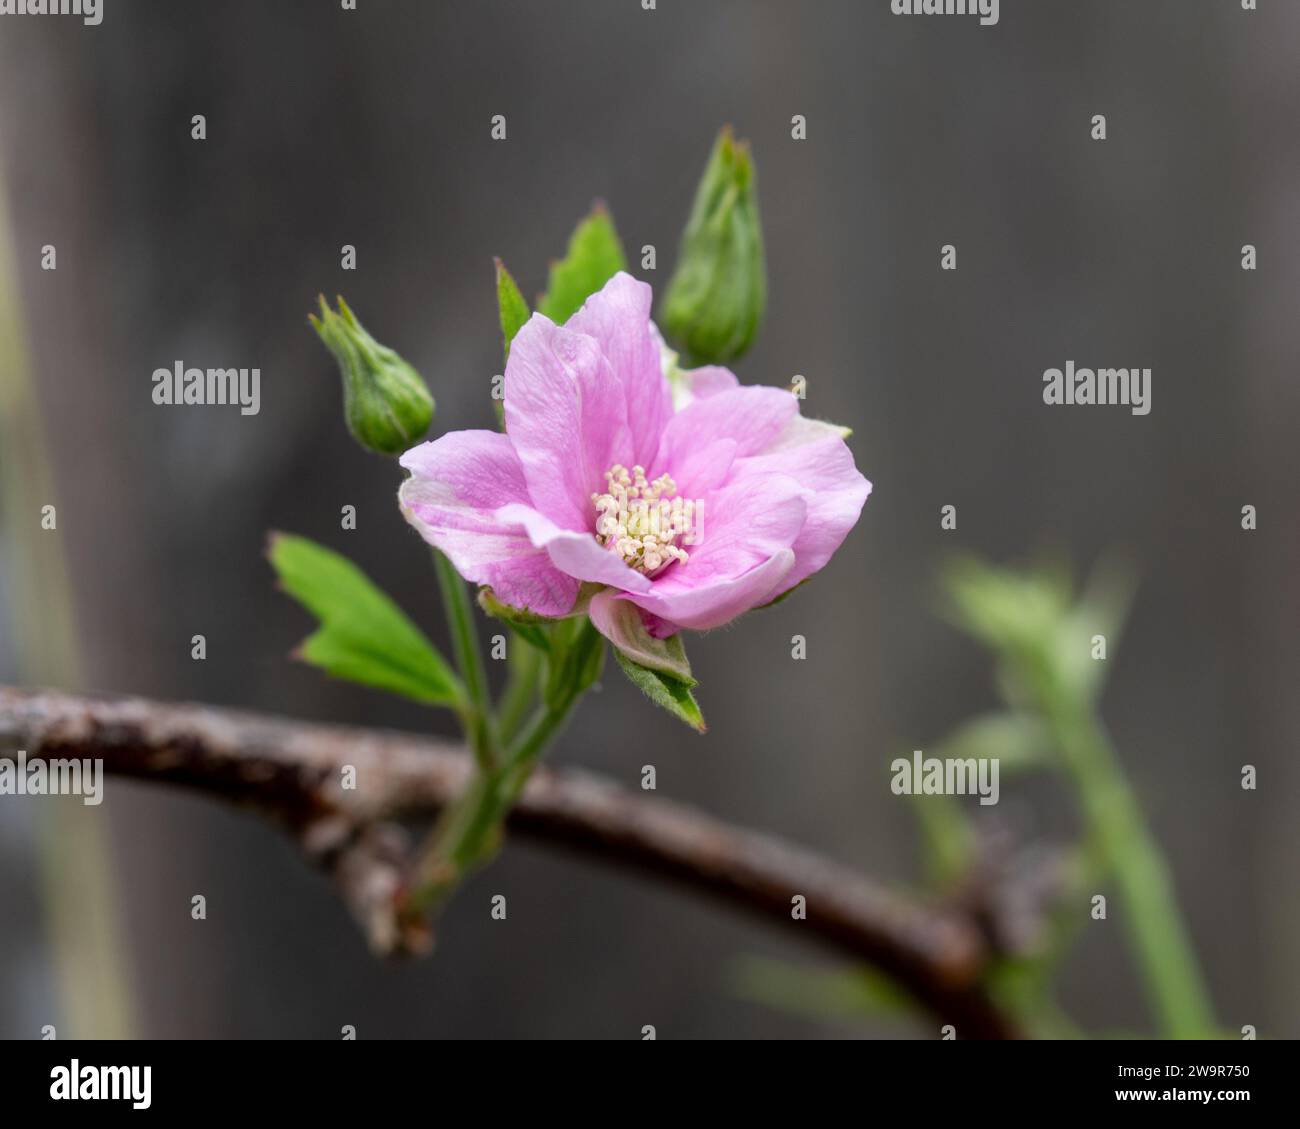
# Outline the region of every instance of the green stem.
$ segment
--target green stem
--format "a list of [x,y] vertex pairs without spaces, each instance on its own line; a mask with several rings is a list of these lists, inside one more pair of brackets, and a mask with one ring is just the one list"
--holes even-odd
[[466,689],[466,701],[460,710],[462,724],[480,772],[491,772],[495,766],[496,755],[486,673],[475,627],[471,602],[467,587],[448,558],[436,549],[433,554],[440,589],[447,614],[455,659]]
[[425,913],[443,903],[469,870],[496,850],[504,820],[543,755],[571,717],[572,712],[599,669],[597,650],[603,650],[603,639],[589,623],[584,623],[574,641],[551,659],[557,678],[526,728],[513,741],[503,763],[489,770],[480,769],[465,793],[445,814],[419,867],[407,901],[408,912]]
[[497,730],[500,742],[508,745],[519,731],[535,698],[538,674],[540,669],[542,656],[540,651],[516,633],[510,639],[507,661],[508,673],[506,686],[501,696],[497,712]]
[[1088,706],[1073,708],[1062,705],[1048,711],[1046,716],[1056,735],[1079,792],[1092,837],[1108,872],[1113,876],[1121,894],[1124,924],[1151,1003],[1166,1038],[1212,1038],[1216,1030],[1211,1005],[1176,902],[1172,881],[1159,846],[1151,836],[1112,745],[1099,720]]
[[575,694],[567,697],[554,707],[543,707],[536,712],[526,728],[517,738],[501,776],[501,799],[506,810],[516,801],[539,761],[567,723],[581,695]]
[[470,810],[453,824],[449,840],[440,853],[453,869],[453,884],[464,870],[479,863],[497,847],[504,819],[522,791],[545,752],[566,724],[576,705],[580,694],[567,697],[555,707],[541,707],[515,743],[505,765],[487,781],[484,789],[470,792]]

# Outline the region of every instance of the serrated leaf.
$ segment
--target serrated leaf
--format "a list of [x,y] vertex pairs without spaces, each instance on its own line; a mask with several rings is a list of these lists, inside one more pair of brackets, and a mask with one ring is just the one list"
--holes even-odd
[[430,705],[456,705],[463,699],[463,688],[453,671],[427,638],[361,570],[343,556],[304,537],[278,534],[271,537],[268,555],[283,588],[320,620],[320,627],[301,644],[296,655],[333,676],[377,688]]
[[616,660],[627,677],[655,703],[700,732],[706,732],[706,727],[700,710],[688,685],[672,677],[639,665],[616,648],[614,652]]
[[529,319],[531,315],[527,304],[515,281],[499,258],[495,260],[497,293],[500,323],[503,335],[505,357],[508,359],[512,339]]
[[626,268],[625,256],[611,217],[603,205],[598,203],[587,217],[579,223],[570,240],[565,257],[551,265],[546,293],[539,302],[538,310],[557,324],[563,324],[579,309],[590,295],[600,290],[613,275]]

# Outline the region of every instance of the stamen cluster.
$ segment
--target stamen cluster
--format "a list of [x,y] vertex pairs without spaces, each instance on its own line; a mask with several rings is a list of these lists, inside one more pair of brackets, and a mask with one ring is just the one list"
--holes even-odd
[[678,544],[692,545],[698,543],[703,516],[703,502],[675,497],[676,485],[670,475],[664,474],[652,482],[647,480],[644,468],[638,465],[629,470],[619,463],[606,472],[607,493],[591,495],[597,513],[596,536],[599,543],[616,551],[629,566],[648,576],[653,576],[675,561],[686,564],[690,555]]

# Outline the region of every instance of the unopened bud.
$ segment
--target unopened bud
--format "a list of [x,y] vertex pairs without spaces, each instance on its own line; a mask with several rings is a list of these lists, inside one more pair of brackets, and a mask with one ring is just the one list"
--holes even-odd
[[765,264],[756,190],[756,172],[747,142],[735,142],[729,126],[720,133],[699,186],[684,235],[678,264],[667,289],[661,323],[670,341],[685,354],[691,364],[726,363],[742,355],[753,342],[762,319],[766,298]]
[[336,314],[320,296],[320,316],[310,315],[310,322],[338,362],[343,377],[345,418],[352,435],[364,447],[382,454],[397,454],[409,448],[428,430],[433,418],[434,401],[420,374],[399,355],[370,336],[340,296]]

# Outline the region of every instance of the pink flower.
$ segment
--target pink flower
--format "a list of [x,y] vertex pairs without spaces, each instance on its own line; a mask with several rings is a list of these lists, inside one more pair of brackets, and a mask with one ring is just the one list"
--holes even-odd
[[498,601],[547,617],[573,613],[582,583],[601,587],[587,609],[598,629],[611,636],[625,600],[639,608],[649,633],[662,639],[684,628],[707,630],[775,599],[826,565],[858,518],[871,486],[857,470],[840,428],[800,417],[797,398],[778,387],[742,387],[726,368],[708,367],[665,376],[662,344],[650,319],[651,287],[619,272],[562,327],[535,313],[513,340],[503,383],[506,432],[456,431],[407,451],[399,461],[411,473],[399,491],[403,512],[425,539],[446,554],[465,578],[491,588]]

